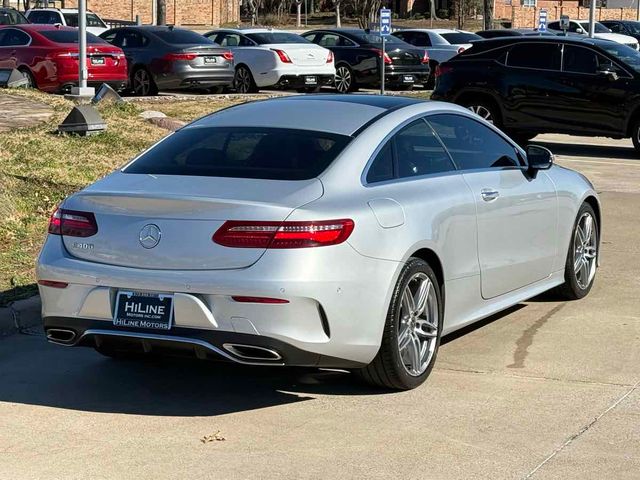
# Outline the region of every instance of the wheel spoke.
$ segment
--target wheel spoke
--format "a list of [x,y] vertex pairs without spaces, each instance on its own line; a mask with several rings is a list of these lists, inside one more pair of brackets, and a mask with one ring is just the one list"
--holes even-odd
[[421,355],[421,344],[419,338],[414,334],[410,334],[410,341],[408,349],[409,359],[412,372],[416,373],[420,372],[421,368],[421,363],[420,359]]
[[420,320],[420,319],[416,321],[416,329],[415,331],[418,336],[428,338],[433,338],[437,337],[437,326],[430,322],[426,320]]
[[592,216],[588,215],[585,217],[584,226],[584,237],[583,241],[586,243],[590,242],[593,232],[593,221]]
[[411,330],[407,325],[402,332],[400,334],[398,338],[398,342],[399,352],[403,352],[411,342]]
[[574,263],[574,272],[576,272],[577,273],[580,269],[584,260],[582,256],[582,255],[578,254],[577,257],[577,258]]
[[416,308],[414,300],[410,289],[408,284],[404,290],[402,300],[402,306],[404,310],[405,315],[409,315],[414,313]]
[[580,225],[578,225],[576,229],[576,235],[579,244],[584,244],[585,240],[585,235]]
[[580,269],[583,286],[586,288],[588,284],[589,280],[589,263],[585,261],[582,264]]
[[424,313],[429,295],[431,287],[431,283],[429,279],[425,278],[420,284],[416,293],[413,298],[415,306],[414,315],[419,317]]

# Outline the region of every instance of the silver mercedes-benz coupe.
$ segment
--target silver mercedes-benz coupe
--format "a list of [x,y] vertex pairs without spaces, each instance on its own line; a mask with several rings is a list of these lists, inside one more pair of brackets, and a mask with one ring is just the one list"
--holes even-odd
[[592,286],[598,262],[602,210],[595,190],[584,176],[554,164],[552,154],[539,145],[524,150],[491,125],[466,109],[450,104],[399,97],[312,95],[245,103],[202,118],[163,139],[122,168],[65,200],[51,217],[48,235],[38,261],[37,272],[47,339],[56,344],[90,346],[110,357],[150,354],[185,354],[252,365],[286,365],[351,369],[370,382],[395,390],[419,386],[431,372],[442,336],[555,287],[569,300],[584,297]]

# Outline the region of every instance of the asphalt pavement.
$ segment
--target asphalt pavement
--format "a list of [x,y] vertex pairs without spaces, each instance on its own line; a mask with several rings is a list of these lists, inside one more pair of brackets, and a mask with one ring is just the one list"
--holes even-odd
[[424,386],[409,392],[391,393],[364,387],[345,372],[244,368],[191,361],[164,360],[138,363],[111,361],[88,349],[66,348],[47,344],[38,328],[0,339],[0,479],[153,479],[186,478],[237,479],[359,478],[446,479],[636,479],[640,477],[640,239],[640,160],[627,141],[547,135],[535,139],[558,153],[558,163],[587,173],[601,194],[604,210],[602,265],[590,295],[581,301],[563,303],[549,294],[538,297],[444,339],[434,371]]

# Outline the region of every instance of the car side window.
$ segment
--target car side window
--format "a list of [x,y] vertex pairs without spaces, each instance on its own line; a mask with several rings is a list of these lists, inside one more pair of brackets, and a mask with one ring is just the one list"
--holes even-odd
[[123,48],[140,48],[144,47],[148,44],[148,40],[140,34],[136,32],[130,31],[125,31],[120,38],[121,46]]
[[616,23],[610,24],[608,23],[604,25],[614,33],[625,33],[622,25]]
[[256,46],[256,42],[255,42],[252,40],[243,35],[240,35],[239,42],[239,46]]
[[367,183],[375,183],[390,180],[395,178],[394,172],[393,151],[393,143],[390,139],[378,153],[371,164],[367,173],[366,180]]
[[0,46],[6,47],[11,46],[24,46],[28,45],[30,41],[30,37],[25,33],[19,30],[15,29],[7,29],[3,31],[4,35],[0,39]]
[[218,36],[217,39],[217,43],[222,46],[231,47],[235,47],[240,45],[240,34],[225,33]]
[[514,45],[508,53],[507,60],[507,65],[513,67],[528,68],[542,70],[560,70],[561,58],[561,52],[560,45],[555,43],[524,43]]
[[113,31],[108,33],[100,36],[102,38],[109,43],[115,45],[115,40],[118,32],[117,31]]
[[596,74],[598,70],[598,54],[590,49],[569,45],[565,45],[563,57],[563,70],[567,72],[589,74]]
[[523,164],[518,157],[515,147],[497,133],[481,123],[466,116],[451,114],[440,114],[427,117],[427,121],[433,128],[446,147],[458,167],[462,170],[467,170],[510,167],[519,167]]
[[452,171],[456,169],[449,156],[431,128],[424,120],[420,119],[410,124],[395,135],[394,139],[396,151],[397,177],[402,178]]
[[337,46],[342,47],[354,46],[354,43],[348,39],[340,35],[331,33],[325,33],[319,38],[318,44],[325,47],[333,47]]

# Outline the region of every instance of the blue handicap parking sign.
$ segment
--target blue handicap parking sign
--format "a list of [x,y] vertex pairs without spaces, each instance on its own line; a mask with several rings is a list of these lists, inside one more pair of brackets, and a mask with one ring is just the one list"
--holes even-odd
[[391,34],[391,9],[380,9],[380,36],[387,36]]
[[538,30],[539,31],[543,32],[547,30],[547,11],[546,9],[542,9],[539,11]]

